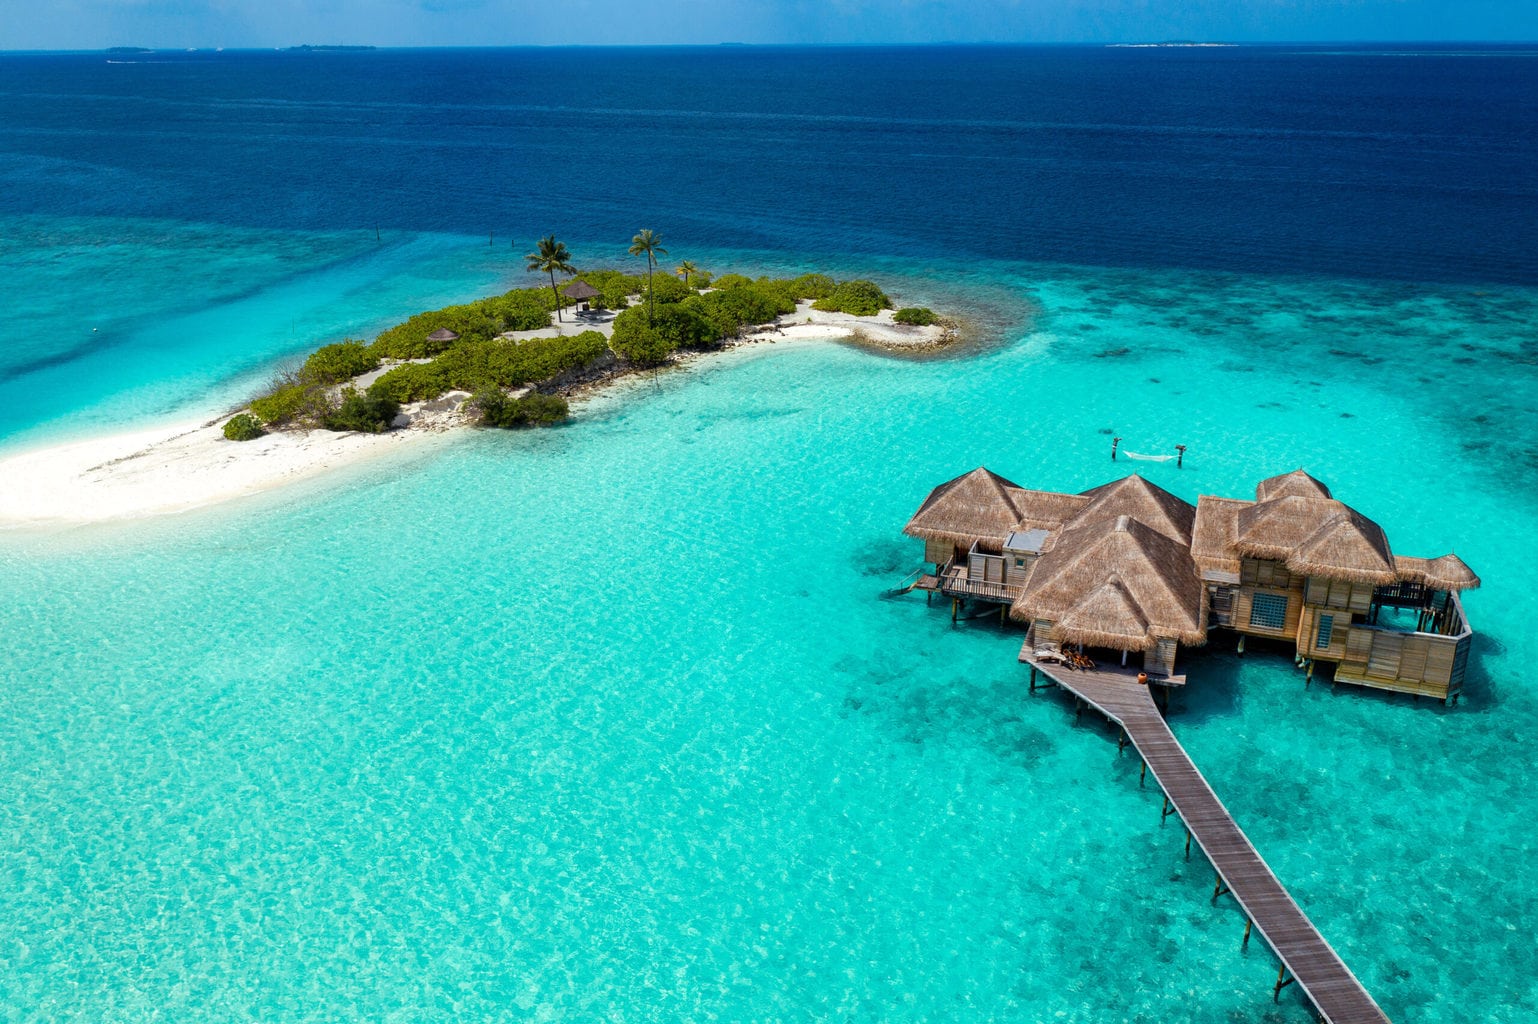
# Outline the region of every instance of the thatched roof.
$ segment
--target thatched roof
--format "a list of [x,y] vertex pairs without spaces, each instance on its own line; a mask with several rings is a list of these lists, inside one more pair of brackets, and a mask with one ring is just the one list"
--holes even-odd
[[1331,499],[1290,495],[1257,503],[1238,512],[1234,550],[1241,555],[1284,562],[1290,571],[1298,574],[1376,584],[1393,583],[1398,577],[1386,536],[1379,525],[1344,504]]
[[1154,646],[1146,616],[1116,574],[1112,574],[1107,580],[1092,590],[1076,605],[1054,623],[1059,635],[1065,640],[1086,645],[1126,650],[1148,650]]
[[460,334],[448,328],[444,327],[434,331],[427,336],[426,340],[436,342],[450,342],[460,339]]
[[1190,545],[1195,515],[1194,507],[1138,475],[1134,474],[1083,492],[1082,496],[1090,499],[1089,503],[1075,519],[1073,525],[1126,515],[1184,545]]
[[969,544],[976,540],[989,539],[996,544],[1016,527],[1021,519],[1009,492],[1020,487],[982,467],[934,488],[902,532],[910,536],[959,544]]
[[1075,517],[1090,503],[1090,499],[1077,495],[1012,487],[1009,491],[1011,501],[1019,512],[1018,529],[1041,529],[1054,533]]
[[1197,502],[1192,538],[1192,556],[1199,570],[1204,573],[1238,574],[1241,570],[1241,561],[1235,549],[1239,513],[1253,504],[1247,501],[1201,495]]
[[1278,475],[1262,480],[1256,487],[1256,502],[1263,502],[1284,497],[1292,496],[1329,499],[1333,496],[1327,486],[1300,468],[1289,473]]
[[1458,591],[1477,588],[1481,585],[1481,580],[1464,561],[1455,554],[1450,553],[1433,559],[1427,559],[1408,556],[1395,556],[1396,566],[1400,580],[1419,583],[1432,589]]
[[1044,619],[1077,624],[1063,634],[1070,640],[1126,650],[1151,648],[1161,636],[1196,646],[1206,642],[1205,591],[1187,547],[1125,514],[1113,520],[1099,520],[1066,529],[1051,552],[1040,557],[1024,593],[1014,604],[1010,615],[1018,620]]
[[562,289],[563,294],[570,299],[581,301],[601,296],[603,293],[580,278],[565,285]]

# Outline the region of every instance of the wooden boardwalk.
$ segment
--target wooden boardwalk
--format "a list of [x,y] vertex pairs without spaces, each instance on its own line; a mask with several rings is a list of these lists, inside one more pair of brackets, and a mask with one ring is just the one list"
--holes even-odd
[[1323,1020],[1332,1024],[1387,1024],[1388,1019],[1343,961],[1307,918],[1250,843],[1167,726],[1146,685],[1137,684],[1136,670],[1106,668],[1084,671],[1038,662],[1027,648],[1022,650],[1020,660],[1042,673],[1122,727],[1163,790],[1169,802],[1208,857],[1221,882],[1214,896],[1227,889],[1282,962],[1276,990],[1289,983],[1287,976],[1303,990]]

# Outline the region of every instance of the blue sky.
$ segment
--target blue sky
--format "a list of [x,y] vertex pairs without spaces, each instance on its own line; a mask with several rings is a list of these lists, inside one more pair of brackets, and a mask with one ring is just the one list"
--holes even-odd
[[1186,39],[1237,41],[1364,40],[1538,40],[1538,0],[971,0],[667,0],[571,0],[535,3],[528,0],[0,0],[0,49],[97,48],[111,45],[188,46],[277,46],[304,43],[366,43],[378,45],[474,45],[758,42],[762,43],[1093,42]]

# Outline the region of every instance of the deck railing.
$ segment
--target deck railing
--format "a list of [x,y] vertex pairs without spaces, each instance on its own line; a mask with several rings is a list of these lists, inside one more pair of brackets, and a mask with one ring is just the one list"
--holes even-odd
[[940,588],[943,593],[953,596],[974,597],[1003,602],[1012,602],[1020,596],[1024,589],[1024,585],[969,579],[966,566],[954,563],[946,566],[940,577]]

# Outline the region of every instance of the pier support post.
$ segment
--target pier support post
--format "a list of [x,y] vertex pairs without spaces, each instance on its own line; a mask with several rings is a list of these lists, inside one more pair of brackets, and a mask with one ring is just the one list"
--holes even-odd
[[1189,861],[1192,834],[1189,828],[1187,827],[1184,851],[1184,856],[1187,861]]
[[1284,988],[1292,983],[1294,979],[1286,977],[1286,968],[1283,964],[1279,969],[1278,976],[1273,992],[1273,1002],[1278,1004],[1280,991]]
[[1029,691],[1033,694],[1037,688],[1037,681],[1038,669],[1033,664],[1030,669],[1029,686]]
[[1140,787],[1143,786],[1146,778],[1147,768],[1147,764],[1146,760],[1140,760]]
[[1008,604],[1001,604],[1000,609],[1000,621],[1001,625],[1005,624],[1007,620]]
[[1243,634],[1241,634],[1237,646],[1237,654],[1242,657],[1245,652],[1245,646],[1247,637]]
[[1161,826],[1171,814],[1176,813],[1176,809],[1171,803],[1167,794],[1164,795],[1164,802],[1161,814]]
[[1223,883],[1221,875],[1218,875],[1215,880],[1215,886],[1212,898],[1213,904],[1222,895],[1230,891]]
[[957,621],[960,599],[958,598],[953,598],[951,613],[952,622],[955,623]]
[[1246,949],[1250,938],[1253,922],[1250,918],[1246,918],[1246,922],[1241,947],[1242,950]]
[[1312,658],[1307,661],[1307,670],[1305,680],[1305,689],[1309,688],[1313,677],[1316,663]]

